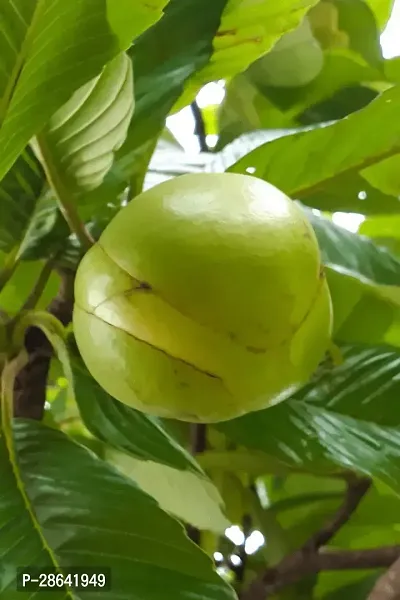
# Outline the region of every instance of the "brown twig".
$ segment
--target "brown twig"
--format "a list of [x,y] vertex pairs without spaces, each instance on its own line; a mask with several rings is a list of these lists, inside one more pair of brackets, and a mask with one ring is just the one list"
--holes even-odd
[[204,121],[202,113],[196,101],[192,101],[191,108],[192,112],[195,122],[195,129],[194,133],[198,138],[200,149],[201,152],[209,152],[208,145],[206,139],[206,130]]
[[[50,364],[53,353],[51,345],[43,332],[39,328],[32,327],[27,330],[25,338],[25,346],[29,355],[28,363],[17,376],[14,388],[14,417],[26,418],[41,420],[43,416],[46,397],[47,381]],[[65,325],[69,324],[72,318],[74,273],[70,271],[62,271],[61,276],[61,284],[57,295],[50,304],[47,310],[57,318]]]
[[[324,570],[335,563],[328,561],[327,556],[334,557],[325,553],[321,550],[348,521],[371,486],[371,481],[367,478],[354,477],[349,478],[346,493],[341,505],[333,516],[323,527],[310,537],[303,546],[283,559],[277,566],[268,569],[258,577],[254,581],[241,596],[241,600],[264,600],[274,594],[279,590],[298,581],[308,574]],[[339,565],[338,554],[335,554],[336,565]],[[346,555],[347,560],[351,555]]]
[[399,554],[390,567],[378,580],[375,585],[367,600],[400,600],[400,551]]
[[371,486],[371,480],[367,478],[358,478],[354,477],[349,480],[343,503],[338,510],[328,522],[306,542],[300,551],[303,552],[315,552],[328,543],[341,528],[342,526],[346,524]]
[[[400,546],[390,546],[370,549],[321,552],[307,556],[297,556],[297,560],[292,563],[291,569],[286,569],[285,571],[275,570],[276,578],[274,582],[264,586],[261,594],[261,588],[258,595],[254,589],[251,596],[246,594],[242,595],[242,599],[251,597],[254,600],[261,598],[266,599],[272,596],[287,586],[295,584],[305,577],[309,575],[324,571],[354,570],[361,569],[376,569],[390,566],[393,562],[400,554]],[[372,596],[367,600],[397,600],[398,596]]]

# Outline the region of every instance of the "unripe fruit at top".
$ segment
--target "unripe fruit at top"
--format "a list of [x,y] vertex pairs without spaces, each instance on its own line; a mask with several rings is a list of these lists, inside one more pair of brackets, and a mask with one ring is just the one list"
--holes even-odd
[[275,187],[257,178],[236,174],[210,174],[185,175],[165,182],[139,195],[120,211],[103,232],[99,240],[85,255],[78,269],[75,287],[74,327],[77,344],[89,371],[104,389],[121,402],[149,414],[195,422],[214,422],[226,420],[266,407],[284,399],[309,379],[327,349],[331,330],[331,301],[314,232],[301,208]]
[[270,52],[256,61],[249,69],[248,73],[251,80],[262,87],[266,86],[288,88],[305,86],[312,82],[322,71],[324,64],[324,53],[319,43],[313,34],[309,21],[306,17],[297,28],[281,37]]

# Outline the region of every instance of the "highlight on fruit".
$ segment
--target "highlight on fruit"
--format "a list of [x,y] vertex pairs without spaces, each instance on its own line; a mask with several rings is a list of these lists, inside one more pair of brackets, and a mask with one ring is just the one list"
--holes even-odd
[[331,302],[315,234],[302,209],[276,187],[255,177],[230,173],[218,174],[187,174],[165,182],[139,195],[118,213],[83,259],[78,269],[75,287],[74,327],[77,344],[83,359],[92,375],[106,391],[121,402],[146,413],[186,421],[211,423],[230,419],[271,406],[285,399],[309,379],[326,352],[330,340],[332,320]]

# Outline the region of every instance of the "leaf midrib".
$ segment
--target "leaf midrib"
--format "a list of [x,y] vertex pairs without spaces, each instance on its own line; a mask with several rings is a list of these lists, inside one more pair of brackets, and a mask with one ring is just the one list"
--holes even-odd
[[[14,437],[12,423],[13,420],[8,403],[13,398],[7,399],[7,391],[12,390],[14,386],[15,374],[13,369],[17,367],[19,371],[26,363],[23,362],[21,367],[20,361],[25,359],[23,355],[19,355],[13,362],[8,364],[5,368],[3,373],[1,389],[2,395],[1,401],[2,405],[2,426],[5,446],[8,453],[11,467],[16,483],[17,488],[22,498],[23,503],[31,520],[33,526],[37,533],[45,551],[48,555],[53,566],[61,573],[62,571],[57,559],[41,530],[40,524],[36,517],[35,512],[24,486],[23,480],[19,468],[17,454],[14,441]],[[65,593],[65,598],[76,599],[69,588],[64,585]],[[0,430],[0,439],[1,437],[1,428]]]
[[391,148],[390,150],[383,152],[372,157],[367,158],[354,165],[318,182],[304,187],[299,186],[298,190],[293,190],[292,194],[299,200],[306,200],[309,195],[311,195],[319,190],[323,190],[326,185],[340,178],[353,173],[359,173],[363,177],[361,171],[367,168],[383,161],[397,155],[400,155],[400,145]]

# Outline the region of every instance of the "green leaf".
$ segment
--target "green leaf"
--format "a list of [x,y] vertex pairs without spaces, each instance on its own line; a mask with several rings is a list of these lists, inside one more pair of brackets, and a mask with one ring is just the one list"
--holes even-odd
[[[334,316],[334,327],[333,336],[336,341],[351,343],[361,343],[374,345],[379,344],[391,344],[396,347],[400,347],[400,287],[379,285],[346,271],[333,268],[326,268],[326,274],[332,301]],[[374,318],[370,319],[373,313]]]
[[59,209],[58,204],[51,190],[47,190],[38,200],[27,227],[23,238],[19,248],[19,254],[22,260],[27,260],[31,261],[57,255],[58,258],[66,250],[67,239],[71,234],[70,230],[66,221]]
[[179,470],[158,462],[139,460],[116,451],[110,450],[106,452],[106,459],[128,477],[133,479],[144,491],[156,499],[162,509],[201,530],[211,531],[222,535],[230,523],[222,511],[223,501],[216,487],[207,477],[188,471]]
[[309,9],[316,4],[318,0],[282,0],[276,4],[259,2],[255,3],[248,0],[229,0],[222,16],[221,23],[214,39],[214,52],[208,64],[191,78],[186,87],[185,92],[175,107],[176,110],[190,103],[200,88],[208,82],[232,77],[243,71],[258,58],[269,51],[281,36],[297,27]]
[[348,469],[374,477],[390,486],[396,493],[400,495],[400,435],[397,427],[385,427],[312,406],[305,402],[290,400],[275,407],[228,422],[219,424],[218,428],[236,442],[270,454],[298,470],[302,469],[312,473],[330,474],[335,472],[335,468]]
[[400,285],[400,261],[385,249],[378,246],[366,237],[351,232],[337,225],[328,219],[317,216],[311,211],[306,208],[306,214],[314,229],[321,249],[322,258],[325,265],[343,267],[354,273],[377,283],[389,285]]
[[118,450],[145,461],[150,461],[162,464],[177,469],[190,471],[199,474],[203,473],[196,462],[165,430],[156,418],[135,410],[114,399],[105,392],[90,375],[80,358],[74,357],[72,364],[76,386],[76,398],[83,421],[89,431],[96,437]]
[[379,26],[380,30],[383,30],[388,21],[392,11],[394,4],[395,0],[365,0],[369,6],[371,10],[375,16],[376,21]]
[[321,367],[307,386],[300,390],[288,401],[269,409],[218,425],[217,428],[229,436],[235,442],[265,453],[295,469],[318,473],[332,474],[333,464],[369,475],[385,483],[399,495],[400,449],[399,418],[396,406],[400,353],[389,348],[366,348],[360,347],[343,348],[345,363],[335,368]]
[[[396,87],[382,94],[365,108],[336,123],[309,131],[286,136],[259,147],[230,167],[229,171],[242,173],[251,172],[256,176],[268,181],[293,197],[307,203],[307,198],[326,183],[337,177],[361,170],[398,152],[399,146],[396,116],[400,103],[400,88]],[[320,207],[324,211],[323,200]]]
[[[235,594],[214,571],[210,559],[185,536],[182,526],[162,511],[154,500],[144,493],[133,483],[84,448],[71,441],[63,434],[39,423],[19,420],[15,423],[14,432],[18,462],[11,463],[4,437],[0,438],[1,518],[3,528],[0,544],[2,567],[0,574],[0,592],[9,600],[17,600],[21,593],[15,590],[16,567],[56,567],[61,570],[78,565],[86,569],[100,567],[105,562],[112,572],[112,590],[101,592],[104,600],[132,597],[132,589],[139,598],[157,600],[200,597],[212,600],[234,600]],[[65,588],[51,593],[51,598],[55,600],[73,596]],[[88,592],[88,600],[98,594]]]
[[217,424],[215,427],[233,441],[250,449],[263,452],[275,462],[281,465],[282,470],[290,471],[305,472],[328,476],[340,470],[329,455],[325,456],[322,446],[312,428],[301,411],[303,405],[289,400],[268,409],[233,420]]
[[391,216],[386,215],[377,215],[367,219],[360,225],[359,230],[360,235],[364,235],[373,239],[376,238],[389,238],[400,239],[400,215],[389,215]]
[[[351,343],[359,342],[370,344],[392,344],[399,347],[400,341],[400,261],[384,248],[380,248],[367,238],[348,231],[336,225],[330,220],[316,216],[306,208],[306,213],[312,224],[318,240],[330,290],[334,313],[334,336],[336,340]],[[369,318],[374,313],[374,319]]]
[[394,255],[398,257],[400,256],[400,218],[396,215],[377,215],[366,218],[359,227],[359,231],[360,235],[364,235],[370,237],[374,242],[376,244],[387,249]]
[[399,213],[400,205],[399,199],[395,195],[389,194],[372,186],[360,173],[354,172],[350,172],[345,175],[333,179],[326,182],[320,189],[316,188],[314,191],[307,195],[306,202],[308,206],[315,208],[323,207],[323,210],[330,212],[350,212],[361,213],[365,215],[372,215],[385,213],[388,214]]
[[[358,212],[364,214],[398,213],[400,209],[400,203],[397,196],[385,193],[373,186],[359,173],[351,170],[346,174],[326,180],[320,187],[316,186],[307,195],[303,200],[308,206],[330,212],[342,211],[347,212]],[[242,135],[226,146],[219,152],[212,155],[213,159],[209,165],[209,157],[203,155],[205,169],[219,172],[233,168],[235,164],[251,152],[267,143],[271,143],[275,140],[298,133],[313,131],[314,126],[292,127],[285,129],[260,130]],[[229,127],[246,128],[246,118],[242,112],[242,124],[228,123],[228,137],[231,133]],[[246,172],[253,174],[255,167],[247,167]],[[320,123],[316,127],[324,127],[330,123]],[[176,154],[174,164],[178,159],[178,154]],[[368,172],[369,168],[363,172]]]
[[371,185],[385,194],[394,196],[398,198],[400,194],[400,180],[399,176],[400,160],[400,154],[396,154],[396,155],[366,169],[361,172],[362,177]]
[[384,60],[384,71],[389,81],[396,83],[400,82],[400,59],[399,56]]
[[21,155],[11,169],[0,183],[0,250],[7,252],[20,245],[24,237],[45,183],[44,174],[40,165],[31,150],[27,149]]
[[[19,312],[37,280],[44,265],[43,261],[38,261],[20,262],[4,288],[0,291],[0,304],[1,310],[5,311],[10,317]],[[60,284],[60,278],[58,274],[53,272],[48,281],[36,307],[44,310],[56,294]]]
[[151,4],[145,0],[136,0],[133,3],[132,0],[118,0],[117,4],[114,0],[107,0],[107,17],[113,31],[115,31],[119,37],[121,50],[126,50],[131,44],[132,40],[136,38],[160,19],[163,13],[163,8],[167,5],[169,0],[152,0]]
[[[262,74],[262,64],[266,57],[261,59],[249,67],[245,73],[234,78],[227,88],[227,93],[221,109],[221,120],[226,110],[231,110],[232,94],[239,94],[242,86],[255,88],[252,93],[255,97],[253,110],[257,108],[263,121],[261,127],[271,128],[286,126],[293,126],[300,124],[314,123],[338,118],[337,110],[345,111],[345,116],[354,110],[361,108],[371,100],[355,107],[349,102],[348,109],[340,102],[335,102],[335,94],[351,86],[371,81],[376,82],[384,78],[378,70],[369,66],[352,51],[341,49],[333,49],[324,51],[324,58],[322,70],[313,80],[306,84],[288,88],[272,88]],[[322,111],[320,103],[331,98],[331,103]],[[354,102],[355,96],[354,92],[351,97]],[[272,106],[266,110],[268,104]]]
[[206,471],[213,472],[214,470],[226,472],[239,473],[245,473],[254,478],[267,473],[283,474],[287,471],[279,460],[274,460],[271,456],[267,456],[265,453],[252,451],[243,448],[236,450],[217,451],[209,450],[204,452],[197,456],[197,461]]
[[380,574],[380,572],[375,572],[375,573],[362,576],[358,581],[339,587],[333,591],[323,596],[321,600],[365,600],[372,589],[375,582]]
[[299,547],[333,515],[343,500],[345,488],[344,482],[333,478],[316,477],[302,474],[290,474],[278,483],[275,478],[265,478],[270,505],[264,509],[264,514],[273,516],[285,532],[285,539],[290,545],[288,550],[294,550]]
[[349,46],[352,50],[358,53],[365,59],[368,64],[380,67],[382,60],[382,52],[380,44],[379,33],[374,14],[371,8],[365,0],[334,0],[333,3],[338,10],[338,25],[341,31],[345,32],[348,36]]
[[45,0],[28,2],[21,0],[16,2],[3,4],[1,14],[4,26],[0,37],[2,41],[4,69],[0,81],[0,119],[2,126],[0,133],[0,180],[6,174],[24,148],[36,133],[40,131],[54,112],[67,101],[74,91],[98,75],[104,65],[117,55],[121,48],[118,33],[112,30],[107,19],[107,0],[78,0],[68,4],[60,0]]
[[37,139],[38,153],[49,173],[57,191],[60,187],[68,193],[76,191],[96,189],[101,184],[112,165],[115,153],[122,145],[125,140],[134,107],[133,74],[131,61],[125,53],[121,53],[107,65],[99,76],[87,83],[75,92],[66,104],[61,107],[51,118]]
[[313,406],[356,418],[361,416],[363,420],[386,426],[399,426],[400,418],[397,413],[397,401],[400,391],[400,351],[389,347],[367,347],[359,345],[341,347],[344,363],[334,368],[321,368],[310,383],[294,395],[296,399],[304,401]]

